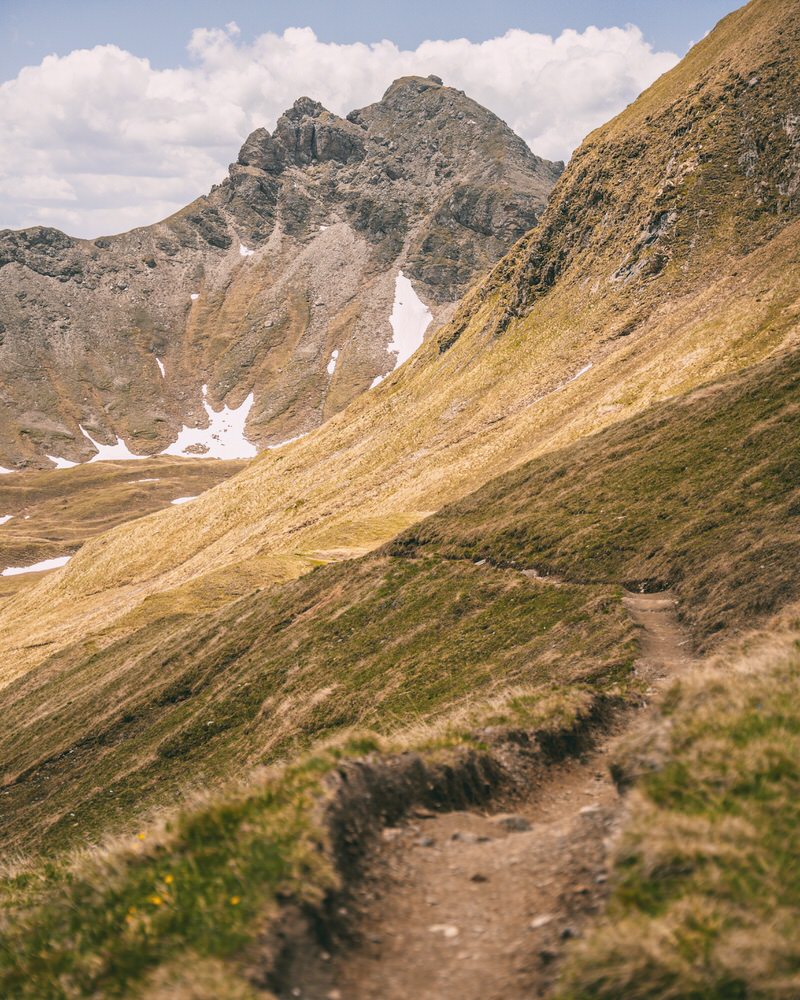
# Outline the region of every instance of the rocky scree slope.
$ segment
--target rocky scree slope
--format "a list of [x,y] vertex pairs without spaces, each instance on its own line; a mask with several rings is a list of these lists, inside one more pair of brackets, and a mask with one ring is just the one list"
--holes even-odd
[[397,293],[396,279],[401,269],[436,320],[445,318],[467,287],[535,223],[563,166],[541,160],[496,116],[435,77],[396,80],[379,102],[341,118],[303,97],[280,118],[273,134],[260,127],[248,137],[224,182],[164,222],[117,236],[83,241],[44,227],[0,233],[0,466],[48,465],[47,454],[82,462],[97,452],[80,428],[105,445],[122,438],[136,454],[154,454],[174,442],[182,425],[205,426],[201,385],[207,382],[210,405],[238,407],[252,391],[256,397],[246,425],[249,440],[262,447],[312,429],[395,366],[389,319]]
[[[512,466],[624,419],[664,399],[796,347],[800,313],[800,233],[791,163],[798,145],[791,126],[797,107],[800,10],[795,2],[758,0],[732,15],[622,115],[591,136],[564,173],[541,222],[462,302],[454,315],[401,370],[301,442],[263,455],[244,472],[188,506],[122,528],[86,545],[66,569],[10,603],[2,635],[2,677],[7,680],[74,641],[112,642],[194,597],[220,606],[249,578],[255,587],[304,572],[314,563],[361,553]],[[651,218],[664,190],[675,203],[675,222],[641,253],[647,259],[657,251],[670,257],[664,267],[625,270],[644,220]],[[749,123],[759,155],[757,176],[742,149],[742,126]],[[691,156],[694,168],[674,173]]]

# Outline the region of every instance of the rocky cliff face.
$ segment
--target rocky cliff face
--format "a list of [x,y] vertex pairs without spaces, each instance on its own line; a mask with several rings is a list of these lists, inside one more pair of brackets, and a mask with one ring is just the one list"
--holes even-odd
[[[136,454],[156,454],[175,442],[183,426],[208,426],[207,409],[248,407],[246,438],[260,448],[311,430],[396,365],[403,340],[422,331],[427,305],[434,321],[445,320],[471,281],[535,223],[562,168],[537,158],[496,116],[434,77],[396,80],[380,102],[341,118],[303,97],[281,117],[273,134],[259,128],[246,140],[226,179],[208,194],[161,223],[117,236],[87,242],[48,228],[0,232],[0,467],[47,466],[48,456],[83,462],[119,438]],[[215,447],[211,437],[193,453]]]

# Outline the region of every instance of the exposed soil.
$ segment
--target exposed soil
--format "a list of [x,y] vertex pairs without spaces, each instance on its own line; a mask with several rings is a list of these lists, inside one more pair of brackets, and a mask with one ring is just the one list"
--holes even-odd
[[[557,973],[566,944],[603,908],[607,892],[607,847],[621,814],[621,799],[608,774],[609,747],[615,733],[589,755],[553,766],[513,813],[416,811],[402,826],[386,828],[364,879],[343,919],[357,928],[352,944],[333,955],[318,953],[293,970],[284,996],[328,1000],[512,1000],[547,995]],[[632,617],[643,629],[637,671],[653,686],[690,662],[689,643],[678,623],[672,594],[629,594],[624,601]]]

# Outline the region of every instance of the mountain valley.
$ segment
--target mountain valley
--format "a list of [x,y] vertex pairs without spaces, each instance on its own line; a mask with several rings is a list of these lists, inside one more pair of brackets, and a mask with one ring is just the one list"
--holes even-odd
[[537,158],[499,119],[435,77],[398,79],[378,103],[339,119],[308,98],[247,139],[226,181],[165,223],[106,240],[75,241],[49,230],[0,233],[1,392],[0,461],[0,558],[11,568],[70,557],[56,572],[4,575],[0,608],[0,836],[7,859],[0,877],[0,994],[18,998],[126,997],[153,1000],[375,1000],[379,997],[706,1000],[797,996],[800,574],[800,7],[797,0],[753,0],[729,16],[616,118],[589,135],[564,169]]

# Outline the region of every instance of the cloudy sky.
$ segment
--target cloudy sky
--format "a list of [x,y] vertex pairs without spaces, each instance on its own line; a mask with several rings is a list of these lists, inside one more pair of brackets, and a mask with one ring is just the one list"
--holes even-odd
[[566,160],[583,136],[627,105],[738,3],[727,0],[559,0],[437,0],[410,0],[394,5],[355,0],[243,0],[140,0],[136,5],[125,0],[0,0],[0,137],[0,228],[45,224],[86,238],[120,231],[164,217],[220,180],[246,134],[262,124],[272,128],[278,115],[300,95],[309,95],[339,114],[377,100],[395,77],[411,73],[437,74],[499,114],[543,157]]

